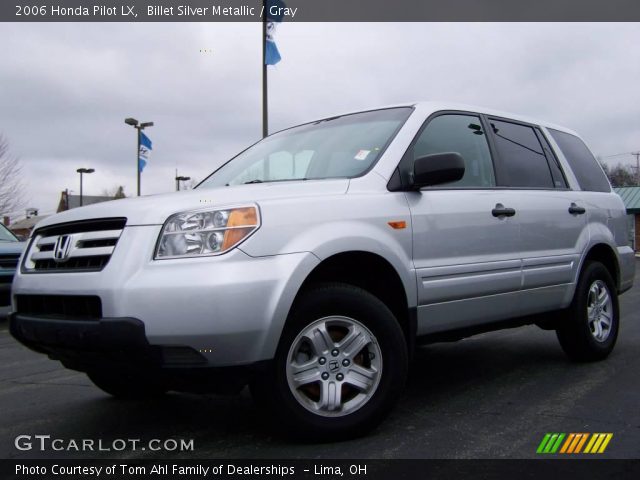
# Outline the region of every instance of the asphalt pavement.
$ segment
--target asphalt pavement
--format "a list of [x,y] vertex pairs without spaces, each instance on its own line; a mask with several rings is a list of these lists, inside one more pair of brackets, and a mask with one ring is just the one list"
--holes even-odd
[[[640,458],[640,285],[637,275],[635,288],[621,296],[622,324],[616,349],[606,361],[589,364],[572,363],[565,357],[553,333],[530,326],[480,335],[459,342],[435,344],[418,349],[405,393],[390,417],[369,436],[351,441],[315,445],[290,442],[270,430],[246,390],[235,396],[171,394],[157,401],[118,401],[101,392],[82,374],[62,368],[60,364],[25,348],[11,338],[4,323],[0,325],[0,458],[193,458],[246,459],[292,458],[315,459],[476,458],[532,458],[545,432],[613,432],[613,437],[602,458]],[[35,435],[48,435],[53,439],[62,439],[58,446],[85,439],[102,440],[102,448],[113,446],[116,439],[141,439],[143,446],[150,439],[193,439],[193,451],[172,453],[141,450],[83,452],[39,450]],[[21,435],[30,436],[34,449],[17,450],[14,439]]]

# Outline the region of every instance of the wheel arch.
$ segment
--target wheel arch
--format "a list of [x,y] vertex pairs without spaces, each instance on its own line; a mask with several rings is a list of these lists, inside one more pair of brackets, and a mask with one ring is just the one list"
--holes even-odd
[[588,249],[582,261],[579,272],[581,272],[588,261],[596,261],[602,263],[609,272],[614,281],[617,290],[619,291],[621,284],[619,260],[616,252],[608,243],[596,243]]
[[399,272],[384,256],[368,251],[357,250],[336,253],[322,260],[307,276],[300,286],[292,305],[294,307],[297,299],[315,284],[327,282],[337,282],[349,284],[363,289],[380,299],[393,313],[402,329],[410,352],[414,344],[417,325],[415,305],[412,305],[411,296]]

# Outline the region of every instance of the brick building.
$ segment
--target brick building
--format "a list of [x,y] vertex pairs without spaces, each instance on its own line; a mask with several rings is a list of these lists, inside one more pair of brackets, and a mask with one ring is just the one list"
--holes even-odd
[[625,205],[629,219],[633,245],[636,252],[640,252],[640,189],[639,185],[634,187],[622,187],[614,188],[614,191],[620,195]]

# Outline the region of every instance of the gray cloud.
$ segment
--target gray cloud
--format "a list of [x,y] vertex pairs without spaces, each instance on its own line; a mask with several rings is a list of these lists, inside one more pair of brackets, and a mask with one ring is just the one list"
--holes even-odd
[[[30,203],[45,212],[54,211],[61,189],[78,189],[77,167],[92,166],[97,172],[86,178],[86,192],[91,195],[121,183],[130,195],[135,190],[135,135],[122,121],[127,115],[157,123],[148,133],[155,144],[150,163],[143,175],[143,193],[157,193],[172,190],[174,169],[200,179],[225,160],[261,136],[261,52],[259,24],[162,24],[5,24],[0,32],[3,52],[0,56],[0,129],[11,143],[12,152],[23,160]],[[600,156],[639,149],[640,91],[637,87],[640,71],[640,24],[492,24],[488,23],[344,24],[285,23],[278,28],[277,41],[284,61],[269,70],[271,131],[332,113],[415,100],[439,99],[480,105],[539,117],[578,130]],[[633,158],[615,157],[615,162]]]

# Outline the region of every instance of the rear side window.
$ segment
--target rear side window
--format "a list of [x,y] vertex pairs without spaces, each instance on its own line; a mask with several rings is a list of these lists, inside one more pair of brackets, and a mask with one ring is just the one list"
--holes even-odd
[[506,174],[509,186],[525,188],[554,188],[554,181],[543,149],[533,128],[528,126],[491,119],[490,122],[497,151]]
[[568,187],[563,173],[556,155],[554,153],[548,142],[544,136],[539,129],[536,129],[536,133],[546,155],[553,179],[554,183],[557,188],[567,189]]
[[602,169],[593,155],[581,139],[573,135],[552,129],[548,129],[563,153],[579,183],[581,189],[587,191],[610,192],[611,188],[608,180]]

